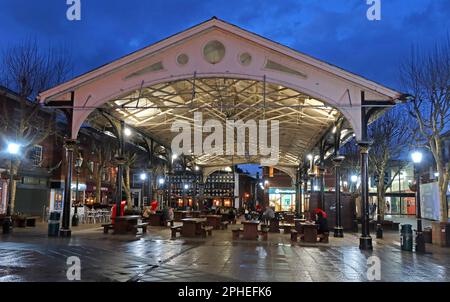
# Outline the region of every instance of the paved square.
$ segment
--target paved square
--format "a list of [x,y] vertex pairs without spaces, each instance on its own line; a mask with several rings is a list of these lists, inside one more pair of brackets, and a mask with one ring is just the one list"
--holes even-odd
[[78,256],[81,261],[81,281],[187,282],[208,281],[323,281],[338,282],[367,281],[367,259],[371,256],[378,256],[381,261],[381,281],[450,281],[450,253],[448,249],[427,245],[428,253],[424,255],[401,251],[398,232],[386,232],[383,240],[374,239],[374,252],[360,251],[358,247],[358,234],[346,233],[344,238],[330,238],[330,244],[315,244],[291,243],[288,234],[269,234],[268,242],[258,241],[231,240],[231,230],[214,231],[213,236],[206,239],[182,239],[170,240],[170,229],[151,227],[146,235],[130,236],[104,235],[100,227],[91,225],[74,228],[72,238],[47,238],[45,225],[41,225],[36,228],[17,229],[9,236],[3,235],[0,244],[0,281],[67,281],[66,274],[68,267],[66,263],[68,256]]

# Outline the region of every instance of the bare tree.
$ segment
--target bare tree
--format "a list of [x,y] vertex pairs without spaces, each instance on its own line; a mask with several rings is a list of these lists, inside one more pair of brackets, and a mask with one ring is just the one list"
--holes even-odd
[[125,193],[127,201],[127,206],[128,210],[133,208],[131,192],[131,169],[136,160],[137,155],[136,154],[136,153],[125,152],[124,155],[126,161],[124,165],[124,176],[122,179],[122,183],[123,189]]
[[[21,158],[25,157],[34,146],[41,143],[54,132],[55,113],[42,111],[40,105],[34,98],[41,91],[51,87],[65,80],[71,70],[70,56],[55,47],[51,47],[45,52],[39,49],[36,41],[29,40],[19,44],[5,49],[0,63],[0,84],[12,90],[18,95],[17,101],[19,105],[9,103],[7,94],[0,95],[0,100],[2,104],[2,114],[0,114],[0,134],[3,142],[15,142],[21,145],[22,157],[16,156],[11,159],[11,174],[16,175],[22,162]],[[14,213],[16,189],[16,181],[14,180],[12,185],[11,196],[11,213]]]
[[342,147],[340,153],[345,156],[345,158],[342,164],[342,171],[347,174],[347,178],[352,176],[353,175],[359,175],[360,173],[360,168],[359,159],[360,155],[358,147],[356,141],[353,139]]
[[116,152],[112,143],[108,143],[97,141],[92,142],[92,152],[95,157],[95,161],[94,165],[90,166],[86,163],[90,173],[93,177],[96,185],[95,196],[96,203],[101,203],[101,194],[102,180],[105,170],[109,167],[114,154]]
[[438,43],[434,48],[426,51],[422,51],[416,48],[412,51],[410,57],[401,65],[401,80],[407,92],[413,96],[413,100],[409,104],[409,109],[410,113],[415,119],[417,123],[417,127],[414,132],[417,146],[426,148],[430,150],[435,161],[437,170],[439,174],[438,181],[440,200],[440,218],[441,222],[448,222],[448,209],[446,195],[449,182],[449,178],[450,162],[445,163],[443,149],[443,140],[445,132],[449,130],[450,126],[450,36]]
[[[402,107],[396,107],[391,109],[370,125],[369,130],[369,136],[373,142],[369,155],[369,168],[374,174],[378,176],[377,189],[377,199],[380,216],[380,220],[384,220],[385,206],[385,195],[387,190],[391,187],[394,180],[399,174],[405,163],[401,158],[402,153],[407,145],[410,137],[410,133],[405,125],[407,124],[406,118],[402,114]],[[395,172],[391,174],[385,184],[385,175],[392,167]]]

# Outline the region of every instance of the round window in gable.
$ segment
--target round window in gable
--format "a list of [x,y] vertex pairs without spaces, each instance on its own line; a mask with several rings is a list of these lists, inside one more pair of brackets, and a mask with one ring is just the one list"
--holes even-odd
[[225,54],[225,46],[220,42],[216,40],[212,41],[211,41],[206,44],[203,50],[203,54],[206,61],[212,64],[216,64],[218,63],[224,58]]

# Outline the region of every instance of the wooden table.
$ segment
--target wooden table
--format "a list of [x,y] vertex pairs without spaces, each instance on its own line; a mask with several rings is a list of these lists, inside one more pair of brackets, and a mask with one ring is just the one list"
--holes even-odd
[[150,226],[162,226],[164,225],[162,219],[163,221],[162,213],[160,214],[156,213],[152,213],[150,214],[148,219]]
[[187,218],[190,214],[192,212],[188,211],[174,211],[174,221],[178,222],[181,221],[183,220],[181,219]]
[[281,225],[280,223],[280,228],[283,228],[284,234],[290,233],[291,229],[295,228],[295,224],[291,223],[282,223]]
[[137,215],[129,215],[127,216],[119,216],[115,218],[114,227],[114,234],[127,234],[129,233],[136,234],[136,230],[135,226],[137,225],[138,221],[141,217],[142,216]]
[[270,220],[269,225],[269,232],[275,233],[279,233],[279,220],[275,218],[274,218]]
[[301,225],[302,223],[306,223],[307,220],[305,219],[294,219],[294,221],[295,227],[298,233],[301,234],[302,234],[303,230],[302,231]]
[[181,234],[185,237],[195,237],[199,235],[201,235],[201,229],[203,224],[207,222],[206,218],[185,218],[180,220],[183,222]]
[[283,216],[283,222],[286,224],[292,224],[294,223],[295,215],[292,213],[285,213]]
[[316,243],[317,241],[318,229],[316,224],[308,223],[302,223],[301,226],[303,230],[304,242],[311,243]]
[[242,223],[244,227],[243,232],[243,239],[250,240],[257,240],[258,238],[258,226],[260,223],[260,221],[254,220],[252,221],[243,221]]
[[222,218],[222,216],[220,215],[208,215],[206,216],[207,222],[207,224],[217,230],[220,229]]
[[190,212],[193,218],[199,218],[199,217],[201,214],[201,212],[199,211],[192,211]]

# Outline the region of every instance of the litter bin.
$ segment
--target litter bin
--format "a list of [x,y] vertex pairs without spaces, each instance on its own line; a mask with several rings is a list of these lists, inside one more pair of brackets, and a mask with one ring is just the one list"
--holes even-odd
[[401,234],[400,239],[401,245],[401,249],[405,251],[412,251],[413,247],[413,238],[412,225],[408,224],[405,224],[401,226]]
[[51,212],[50,215],[48,223],[48,236],[51,237],[57,237],[59,233],[60,221],[60,213],[58,212]]

